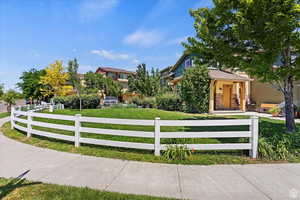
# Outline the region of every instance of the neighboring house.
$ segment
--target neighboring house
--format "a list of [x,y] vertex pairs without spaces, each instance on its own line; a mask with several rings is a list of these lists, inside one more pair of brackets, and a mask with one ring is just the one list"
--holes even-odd
[[170,77],[170,71],[173,67],[174,66],[169,66],[165,68],[160,71],[161,79],[160,78],[160,83],[162,86],[166,86],[168,85],[168,81]]
[[121,69],[109,67],[99,67],[96,71],[96,73],[104,75],[105,77],[109,77],[118,82],[119,82],[123,89],[124,90],[126,91],[128,88],[128,77],[131,75],[136,74],[133,72]]
[[[211,79],[210,88],[209,113],[212,113],[222,111],[246,111],[246,102],[250,96],[250,83],[251,79],[247,75],[243,73],[235,73],[228,71],[221,70],[213,68],[209,68],[209,75]],[[184,54],[180,58],[176,63],[170,70],[169,76],[166,76],[166,79],[173,88],[176,88],[176,84],[182,80],[183,72],[188,68],[194,66],[194,59],[195,55]]]

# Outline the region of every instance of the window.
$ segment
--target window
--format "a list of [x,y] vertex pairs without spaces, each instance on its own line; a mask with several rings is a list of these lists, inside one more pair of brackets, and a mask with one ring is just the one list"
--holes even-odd
[[190,58],[186,60],[185,61],[185,68],[191,67],[192,65],[192,59]]
[[126,74],[121,73],[120,75],[119,73],[119,79],[128,79],[128,75]]

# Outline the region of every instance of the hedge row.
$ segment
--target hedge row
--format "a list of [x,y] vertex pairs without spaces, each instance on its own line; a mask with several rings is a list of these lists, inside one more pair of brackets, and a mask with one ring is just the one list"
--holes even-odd
[[[80,105],[80,100],[79,96],[75,95],[71,96],[65,96],[55,97],[53,100],[55,104],[62,103],[60,104],[64,104],[65,108],[75,109],[79,109]],[[96,95],[81,95],[82,109],[93,109],[98,108],[99,104],[100,104],[100,98]]]

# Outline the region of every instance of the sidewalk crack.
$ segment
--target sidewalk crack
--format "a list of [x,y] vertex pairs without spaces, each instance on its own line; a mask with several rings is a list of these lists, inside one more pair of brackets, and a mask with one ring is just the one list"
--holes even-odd
[[114,176],[112,180],[109,182],[111,183],[109,183],[105,186],[104,190],[107,190],[113,183],[120,175],[125,168],[129,163],[129,161],[124,161],[125,163],[118,173],[117,172],[116,176]]
[[181,199],[183,199],[183,191],[182,187],[181,178],[179,170],[179,165],[176,166],[176,167],[178,179],[178,185]]
[[251,185],[257,190],[261,193],[266,197],[271,200],[273,199],[266,193],[258,187],[253,183],[250,181],[252,180],[250,180],[233,167],[231,165],[231,169],[235,172],[240,176],[247,182]]

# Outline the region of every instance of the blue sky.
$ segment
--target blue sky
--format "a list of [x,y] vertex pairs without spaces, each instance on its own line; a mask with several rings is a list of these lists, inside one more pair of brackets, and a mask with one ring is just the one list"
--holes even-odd
[[6,88],[14,88],[21,73],[34,67],[40,69],[45,67],[56,60],[63,60],[65,65],[68,60],[76,57],[79,61],[80,67],[80,72],[94,71],[100,66],[110,66],[134,71],[138,63],[146,63],[148,68],[162,68],[174,64],[184,49],[180,43],[188,36],[194,36],[193,20],[190,16],[188,10],[200,7],[210,7],[212,3],[208,0],[43,0],[28,0],[24,1],[16,0],[0,0],[0,83],[4,83]]

